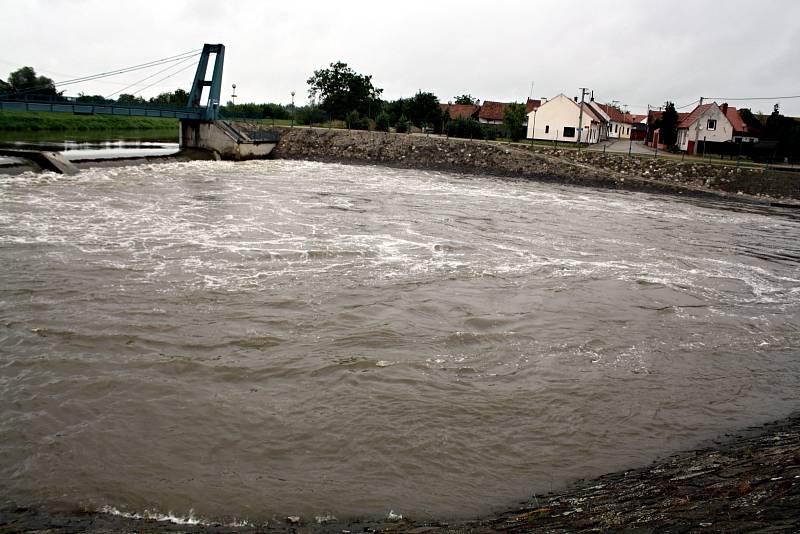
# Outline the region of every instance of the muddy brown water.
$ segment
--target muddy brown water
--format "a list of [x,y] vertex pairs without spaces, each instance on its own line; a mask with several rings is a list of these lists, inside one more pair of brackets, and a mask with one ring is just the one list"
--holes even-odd
[[0,179],[0,500],[51,507],[220,521],[263,521],[287,515],[357,517],[465,518],[491,512],[574,480],[637,465],[726,431],[786,415],[797,408],[800,388],[800,216],[788,210],[410,170],[288,161],[200,162],[86,170],[73,177],[29,173]]

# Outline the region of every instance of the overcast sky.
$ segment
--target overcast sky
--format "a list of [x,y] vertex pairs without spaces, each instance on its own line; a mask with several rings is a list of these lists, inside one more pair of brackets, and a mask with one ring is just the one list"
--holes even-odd
[[[670,99],[680,107],[703,96],[737,98],[800,95],[800,0],[662,1],[456,1],[290,1],[70,0],[0,0],[0,74],[4,79],[10,71],[26,64],[57,81],[142,63],[202,47],[203,42],[226,45],[223,100],[229,100],[232,82],[237,84],[237,101],[288,103],[294,90],[298,105],[307,102],[307,77],[332,62],[342,61],[361,74],[370,74],[387,99],[410,96],[418,90],[431,91],[444,103],[465,92],[483,100],[524,101],[531,93],[534,98],[579,94],[579,87],[589,87],[600,102],[618,101],[639,114]],[[108,94],[149,74],[140,71],[119,79],[76,85],[66,93]],[[194,67],[142,93],[146,98],[164,90],[190,87]],[[770,112],[775,100],[729,101],[731,105]],[[783,113],[800,116],[800,99],[780,101]]]

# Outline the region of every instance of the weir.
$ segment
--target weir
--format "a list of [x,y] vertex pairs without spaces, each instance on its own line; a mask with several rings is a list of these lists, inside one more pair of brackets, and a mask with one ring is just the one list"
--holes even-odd
[[[228,121],[221,120],[219,110],[225,50],[224,44],[204,44],[193,82],[187,106],[198,118],[181,118],[180,123],[180,148],[185,149],[199,149],[213,152],[219,159],[232,160],[260,159],[268,157],[277,144],[279,137],[275,134],[260,132],[247,134]],[[206,79],[210,57],[214,53],[214,64],[211,80]],[[201,105],[205,87],[209,88],[206,106]]]
[[[202,49],[186,106],[172,106],[149,103],[145,104],[122,104],[112,101],[97,103],[88,103],[74,97],[32,95],[24,93],[0,94],[0,110],[69,113],[80,115],[113,115],[120,116],[178,118],[180,123],[179,144],[181,150],[200,150],[212,153],[216,159],[233,160],[261,159],[269,157],[280,138],[276,133],[248,127],[247,132],[243,131],[234,124],[223,119],[219,113],[225,50],[224,44],[207,44]],[[59,155],[51,152],[27,151],[16,150],[12,156],[29,160],[42,169],[60,173],[76,172],[75,168]],[[210,80],[206,78],[212,54],[214,62]],[[208,88],[206,103],[202,104],[205,88]]]

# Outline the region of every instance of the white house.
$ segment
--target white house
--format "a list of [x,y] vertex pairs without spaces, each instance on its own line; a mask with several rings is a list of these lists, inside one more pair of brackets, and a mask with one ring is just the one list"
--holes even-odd
[[528,114],[527,138],[531,139],[574,142],[578,143],[580,130],[580,139],[581,143],[596,143],[600,140],[601,128],[603,120],[587,103],[581,104],[563,94],[559,95],[543,103],[539,107]]
[[609,137],[609,130],[611,122],[611,118],[607,112],[596,102],[592,99],[587,103],[594,113],[600,120],[599,135],[599,140],[607,140]]
[[596,104],[609,118],[607,129],[608,138],[623,139],[629,139],[633,128],[633,117],[627,113],[623,113],[620,109],[614,106],[606,104]]
[[679,121],[677,128],[677,143],[678,148],[694,155],[697,150],[697,144],[701,142],[707,143],[728,142],[732,141],[734,131],[733,126],[726,115],[727,108],[724,112],[716,103],[712,102],[698,106],[690,113]]

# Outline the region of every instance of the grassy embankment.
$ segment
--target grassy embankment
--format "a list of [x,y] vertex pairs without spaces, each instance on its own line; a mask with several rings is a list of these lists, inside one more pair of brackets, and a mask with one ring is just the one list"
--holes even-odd
[[114,130],[162,130],[177,129],[179,120],[168,118],[138,117],[103,115],[77,115],[66,113],[34,112],[19,111],[0,111],[0,131],[5,132],[79,131]]

